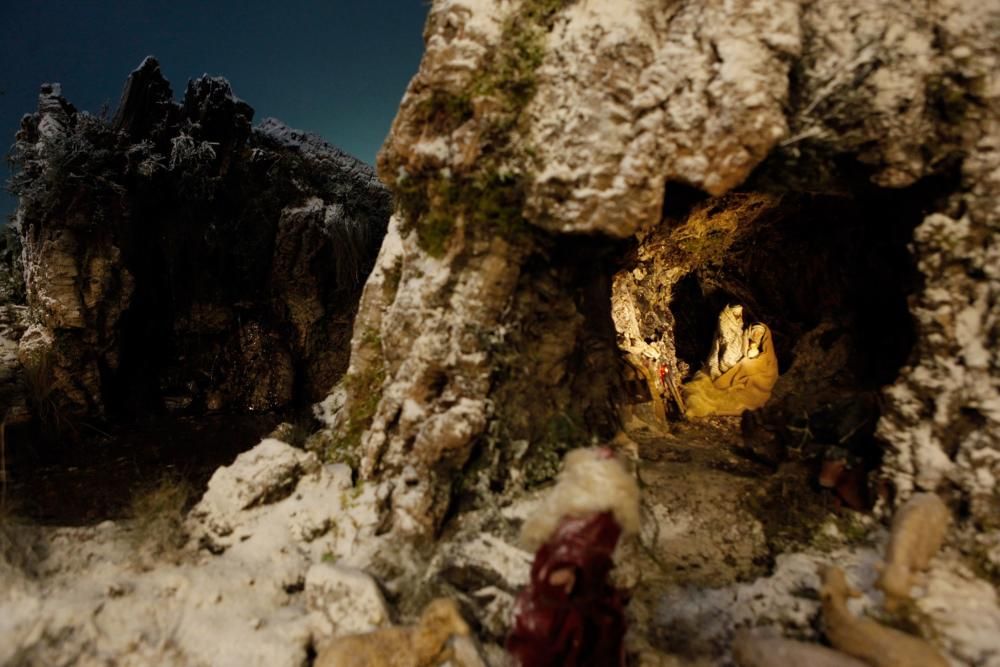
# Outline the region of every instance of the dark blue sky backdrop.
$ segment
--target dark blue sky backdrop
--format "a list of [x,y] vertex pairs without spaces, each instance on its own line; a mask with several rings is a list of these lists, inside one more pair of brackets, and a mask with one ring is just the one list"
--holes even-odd
[[[156,55],[177,99],[183,94],[188,80],[206,73],[227,77],[236,94],[255,108],[255,123],[271,115],[298,129],[314,132],[366,162],[373,163],[410,78],[416,72],[422,52],[422,31],[428,7],[424,0],[285,0],[266,2],[255,0],[200,1],[192,0],[0,0],[0,147],[6,155],[23,114],[35,110],[39,84],[60,81],[64,96],[79,109],[97,112],[107,103],[113,112],[127,75],[148,55]],[[0,194],[0,225],[12,211],[15,202],[5,191]],[[6,164],[1,171],[4,184],[10,175]]]

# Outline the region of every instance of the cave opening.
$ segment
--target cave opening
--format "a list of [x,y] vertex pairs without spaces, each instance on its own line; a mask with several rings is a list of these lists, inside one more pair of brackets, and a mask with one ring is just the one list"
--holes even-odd
[[696,370],[708,356],[720,313],[727,304],[738,303],[744,307],[744,322],[766,322],[773,335],[781,374],[787,373],[795,360],[795,349],[805,335],[822,326],[826,329],[817,342],[827,351],[841,335],[851,338],[846,366],[841,369],[858,388],[873,389],[891,383],[907,359],[915,337],[906,297],[916,289],[919,276],[906,247],[921,212],[904,210],[913,200],[906,192],[874,191],[863,197],[805,193],[783,193],[779,203],[754,222],[759,229],[735,241],[727,250],[725,260],[695,267],[676,282],[670,306],[675,320],[675,345],[678,361]]
[[[626,377],[621,413],[626,430],[649,465],[687,467],[669,480],[674,485],[688,484],[703,471],[728,473],[714,482],[733,487],[725,493],[745,496],[745,504],[764,527],[772,556],[794,543],[808,543],[819,525],[836,508],[869,510],[878,495],[892,492],[874,476],[885,446],[874,434],[880,413],[880,390],[893,383],[911,355],[916,334],[907,299],[920,288],[920,274],[908,248],[915,228],[956,187],[954,169],[898,190],[875,187],[855,169],[832,188],[774,187],[777,178],[754,176],[746,189],[713,198],[685,186],[668,185],[661,224],[640,234],[614,276],[611,308]],[[778,371],[765,404],[740,411],[685,417],[682,405],[690,411],[692,378],[707,367],[723,308],[741,304],[745,336],[752,322],[768,326]]]

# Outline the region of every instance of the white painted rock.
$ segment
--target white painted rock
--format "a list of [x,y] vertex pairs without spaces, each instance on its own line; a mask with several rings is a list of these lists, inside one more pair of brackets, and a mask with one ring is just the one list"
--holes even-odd
[[[340,504],[340,498],[351,485],[350,472],[341,466],[323,467],[315,454],[297,449],[278,440],[266,439],[252,449],[239,455],[230,466],[220,468],[213,474],[205,494],[189,515],[188,528],[191,535],[212,551],[219,552],[235,544],[243,542],[266,525],[271,531],[290,531],[295,538],[307,542],[328,530]],[[272,512],[260,512],[261,508],[289,499],[293,501]],[[304,489],[316,487],[322,494],[303,494]],[[274,518],[285,515],[278,523],[263,521],[262,517]]]
[[252,449],[239,455],[231,465],[219,468],[213,475],[203,498],[193,511],[196,516],[214,517],[216,523],[223,524],[228,515],[258,505],[272,502],[285,496],[305,473],[318,471],[320,464],[315,454],[294,448],[276,439],[266,439]]
[[383,596],[375,580],[363,571],[358,569],[324,563],[312,565],[306,575],[305,590],[308,607],[322,615],[329,626],[330,636],[364,633],[390,624],[390,613]]

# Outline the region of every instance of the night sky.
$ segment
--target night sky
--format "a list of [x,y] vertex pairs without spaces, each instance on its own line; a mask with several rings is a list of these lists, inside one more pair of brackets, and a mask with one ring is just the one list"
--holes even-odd
[[[188,80],[205,73],[227,77],[235,93],[255,109],[255,122],[272,115],[292,127],[315,133],[370,164],[386,135],[408,81],[416,71],[422,51],[422,31],[428,6],[424,0],[282,0],[278,1],[148,0],[0,0],[0,145],[6,155],[23,114],[35,110],[40,83],[61,82],[64,96],[79,109],[97,113],[106,104],[113,112],[128,74],[148,55],[155,55],[178,100]],[[0,225],[13,210],[16,201],[4,191],[0,193]],[[0,173],[5,184],[10,174],[5,165]]]

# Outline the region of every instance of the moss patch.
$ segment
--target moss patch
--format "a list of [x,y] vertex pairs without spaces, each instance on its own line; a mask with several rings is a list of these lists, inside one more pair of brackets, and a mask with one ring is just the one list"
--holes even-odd
[[502,113],[491,129],[502,131],[513,128],[520,112],[533,98],[537,90],[536,70],[542,63],[545,52],[545,35],[551,28],[555,15],[574,0],[525,0],[516,12],[506,18],[502,28],[500,41],[496,56],[474,81],[471,87],[473,95],[486,95],[496,97],[501,105]]
[[544,433],[534,440],[524,460],[525,482],[529,488],[550,481],[558,473],[564,454],[572,449],[590,445],[590,432],[585,428],[582,416],[564,413],[560,413],[551,416],[544,426]]
[[81,424],[77,415],[73,413],[64,395],[58,390],[56,377],[58,360],[58,352],[50,348],[39,348],[23,361],[24,381],[27,402],[32,414],[40,426],[42,434],[46,439],[53,442],[68,439],[73,440],[78,437]]
[[369,348],[371,361],[360,371],[349,373],[341,380],[351,398],[346,407],[348,412],[345,424],[334,437],[328,439],[320,449],[319,454],[322,459],[329,462],[345,463],[355,470],[359,467],[360,446],[361,436],[370,427],[382,395],[382,386],[385,379],[385,370],[380,336],[376,330],[368,329],[361,334],[362,348]]
[[440,257],[445,253],[460,219],[472,233],[508,237],[522,233],[527,227],[523,219],[526,179],[532,150],[513,141],[524,110],[537,91],[536,69],[541,65],[545,51],[545,38],[555,15],[572,0],[526,0],[503,24],[499,45],[463,93],[457,95],[434,90],[415,106],[415,125],[433,129],[436,134],[446,136],[471,120],[477,125],[479,155],[473,167],[466,173],[445,173],[435,170],[410,174],[389,156],[383,171],[395,175],[394,189],[408,225],[416,231],[418,243],[429,255]]

